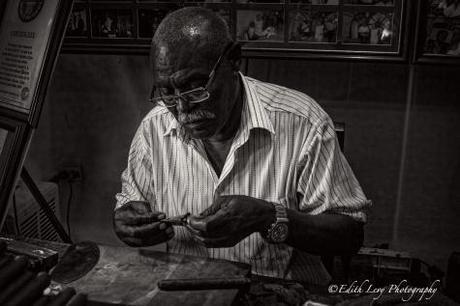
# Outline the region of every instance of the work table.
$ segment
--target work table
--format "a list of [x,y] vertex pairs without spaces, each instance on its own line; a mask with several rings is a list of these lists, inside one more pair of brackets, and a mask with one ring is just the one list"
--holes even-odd
[[[330,294],[327,287],[317,287],[286,280],[267,278],[251,275],[250,266],[242,263],[154,251],[148,249],[99,245],[89,242],[81,242],[74,245],[15,237],[15,238],[56,251],[59,256],[59,263],[51,272],[54,284],[64,287],[73,287],[77,292],[86,294],[88,298],[87,305],[303,305],[338,305],[342,306],[369,305],[374,301],[374,305],[418,305],[418,303],[401,302],[401,296],[384,294],[379,300],[373,301],[373,296],[369,294]],[[184,288],[178,291],[161,290],[158,285],[163,280],[173,281],[173,285],[184,285],[183,279],[187,285],[197,286],[202,290],[188,290]],[[424,301],[423,305],[457,305],[439,292],[430,301]],[[238,285],[228,289],[228,285],[235,284],[235,279]],[[210,289],[217,281],[218,289]],[[313,301],[318,304],[309,304],[305,301]],[[91,246],[88,251],[85,246]]]

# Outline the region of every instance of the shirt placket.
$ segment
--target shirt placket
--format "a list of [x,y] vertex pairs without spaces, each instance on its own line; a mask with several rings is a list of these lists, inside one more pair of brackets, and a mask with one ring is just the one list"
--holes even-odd
[[241,134],[237,134],[233,142],[228,155],[224,164],[221,175],[218,179],[217,185],[214,190],[213,199],[216,200],[216,198],[222,194],[223,190],[220,188],[238,161],[236,157],[236,154],[239,148],[248,140],[248,135],[245,131]]

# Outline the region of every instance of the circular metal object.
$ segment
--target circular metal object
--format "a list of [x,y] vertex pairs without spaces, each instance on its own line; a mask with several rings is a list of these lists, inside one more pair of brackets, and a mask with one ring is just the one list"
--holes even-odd
[[74,281],[86,275],[98,262],[100,255],[99,247],[94,242],[84,241],[73,245],[68,249],[51,274],[51,279],[59,283],[66,284]]

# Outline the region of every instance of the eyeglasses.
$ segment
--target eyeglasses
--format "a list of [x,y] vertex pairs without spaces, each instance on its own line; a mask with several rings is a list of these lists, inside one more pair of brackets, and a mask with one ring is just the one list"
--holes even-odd
[[216,73],[222,62],[222,60],[226,55],[233,45],[233,43],[229,43],[224,50],[214,65],[213,68],[208,76],[208,80],[204,87],[199,87],[173,95],[163,95],[159,91],[159,96],[155,96],[156,89],[155,85],[152,89],[149,101],[155,104],[162,101],[166,107],[175,107],[179,99],[186,101],[192,104],[200,103],[205,101],[209,99],[210,95],[209,91],[209,87],[214,79]]

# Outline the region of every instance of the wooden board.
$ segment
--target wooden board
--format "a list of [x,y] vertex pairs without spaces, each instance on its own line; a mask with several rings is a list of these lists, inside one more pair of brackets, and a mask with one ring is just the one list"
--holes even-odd
[[90,305],[111,305],[115,304],[132,305],[231,305],[239,290],[166,291],[158,290],[157,284],[159,280],[166,279],[193,278],[225,277],[230,276],[250,276],[250,266],[245,264],[213,259],[175,254],[139,249],[121,247],[99,246],[101,256],[96,266],[85,276],[69,284],[79,292],[88,294]]

